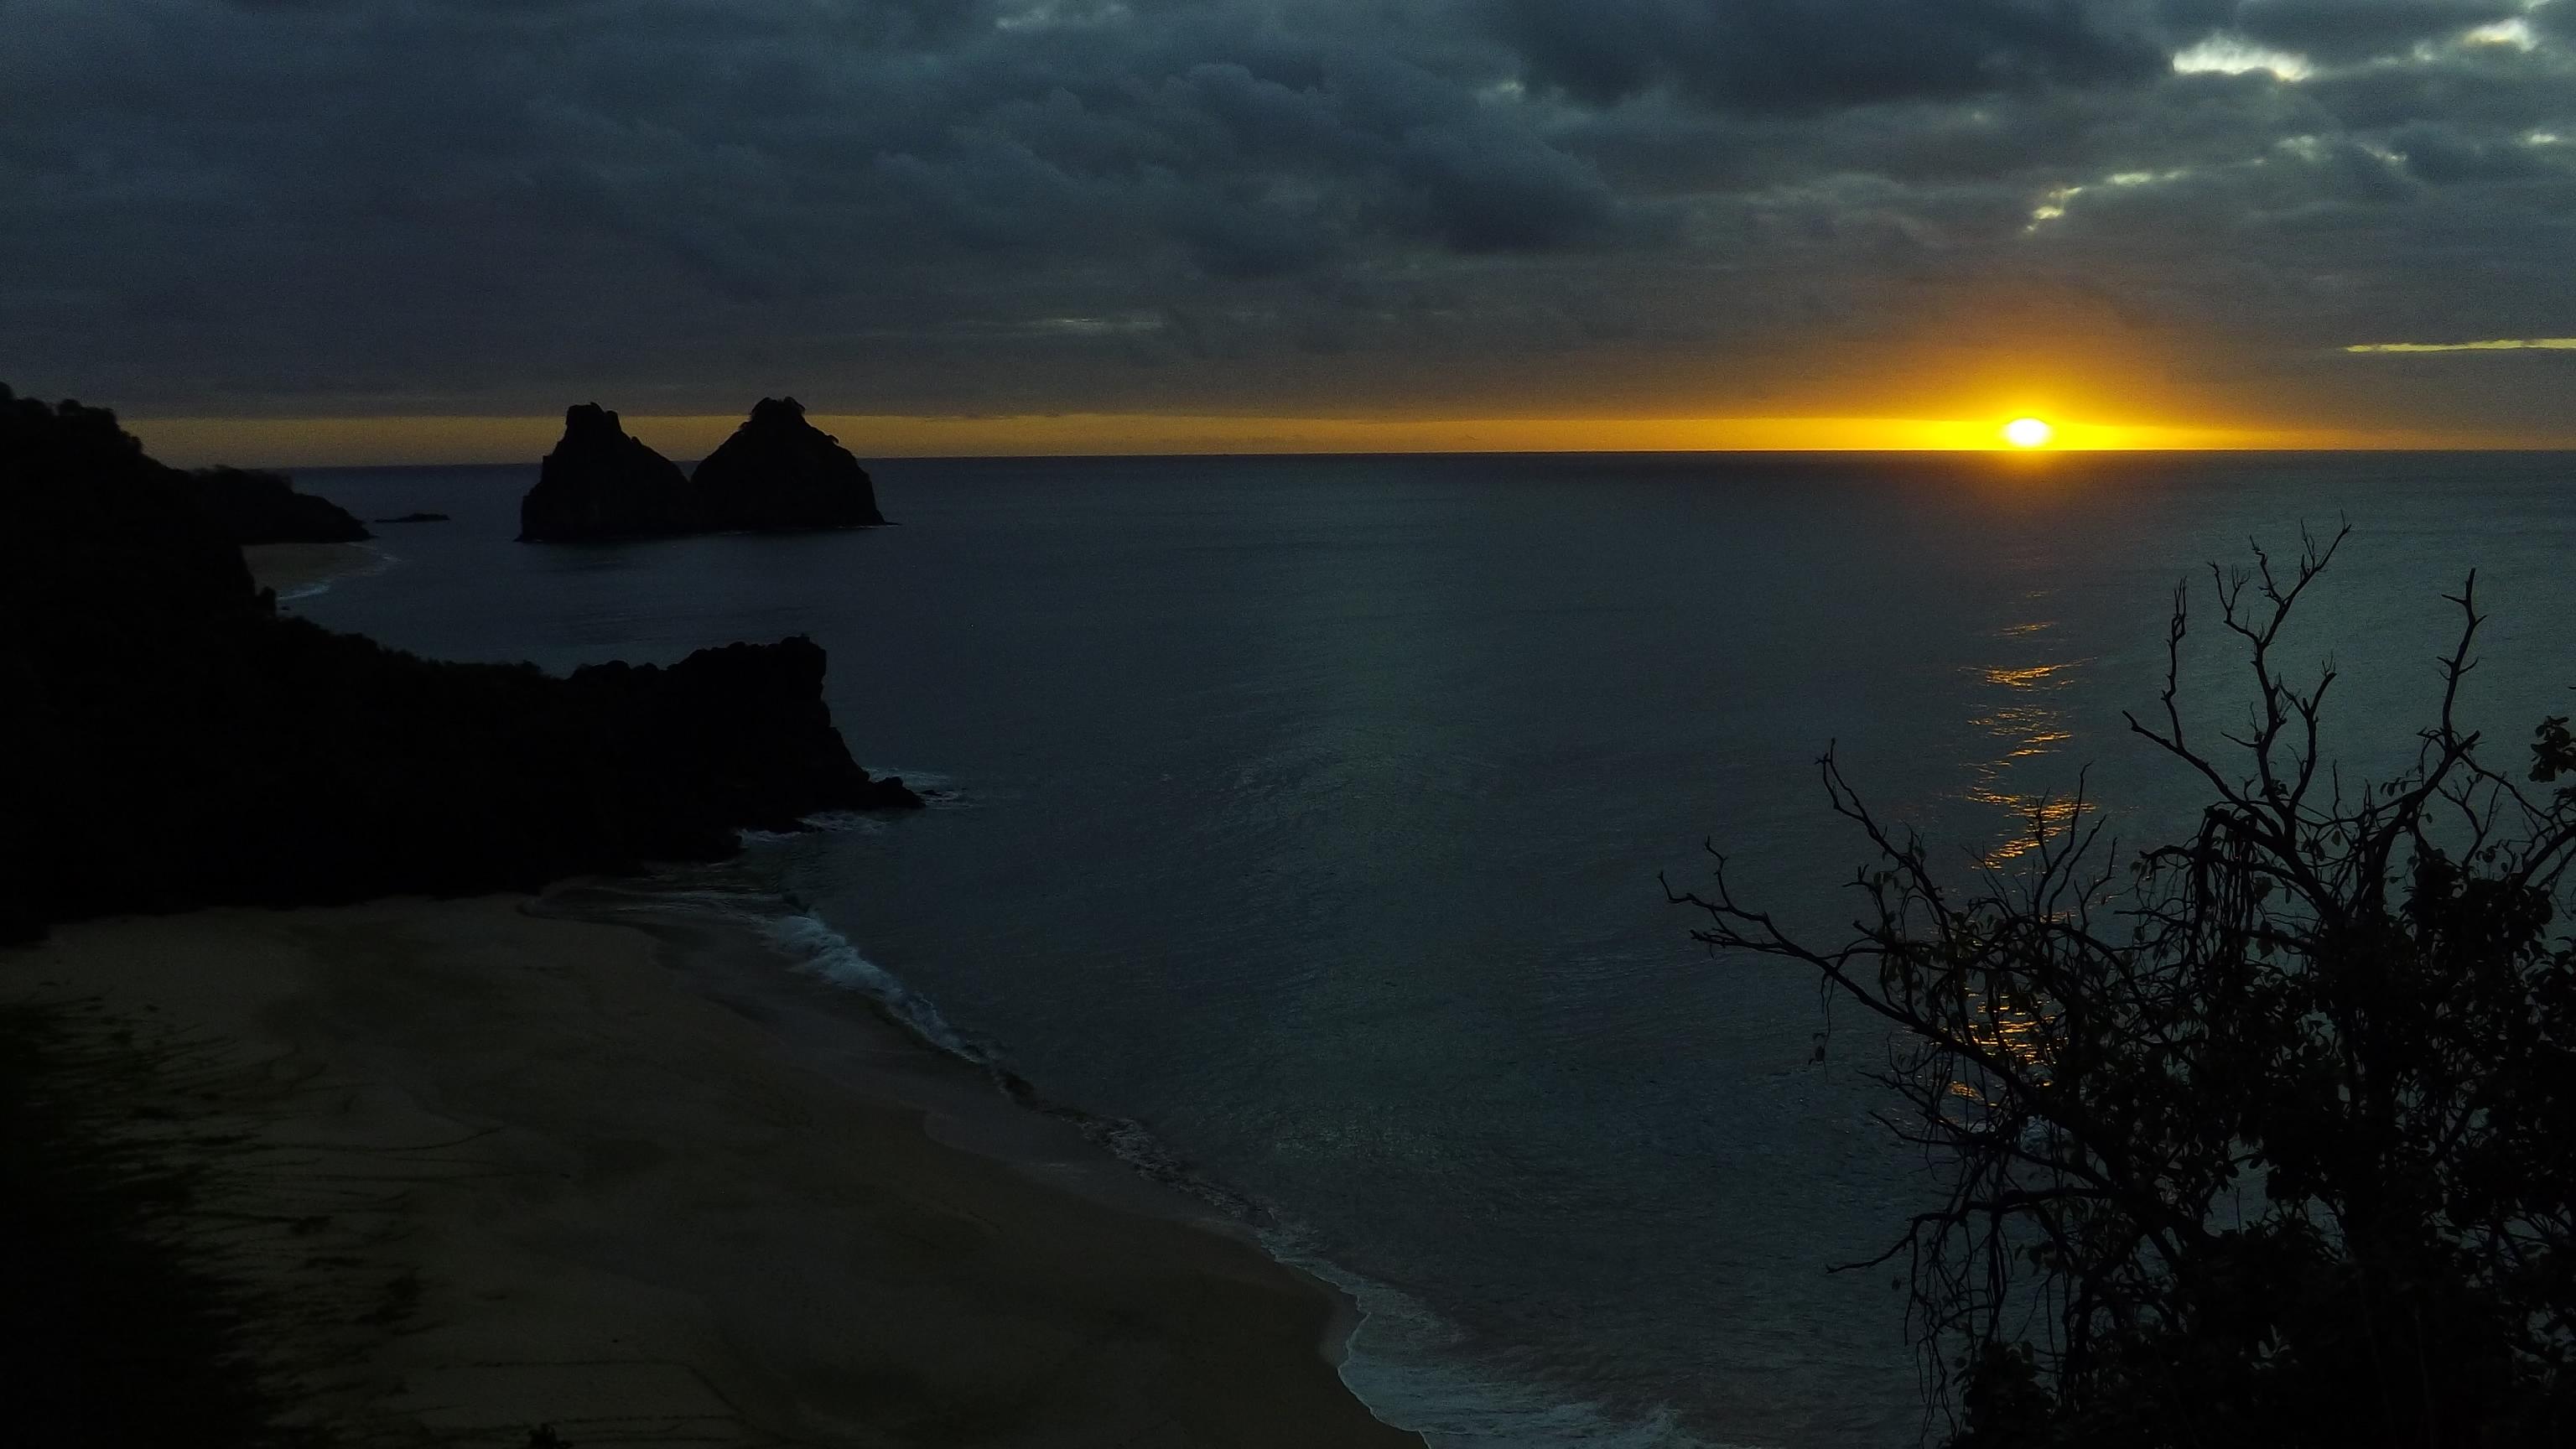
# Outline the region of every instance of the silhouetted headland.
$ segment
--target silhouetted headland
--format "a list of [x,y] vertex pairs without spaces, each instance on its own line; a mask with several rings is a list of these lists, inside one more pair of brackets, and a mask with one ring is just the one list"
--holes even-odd
[[360,542],[373,536],[356,517],[326,499],[297,492],[288,477],[274,472],[214,466],[193,472],[198,504],[221,531],[238,545]]
[[451,521],[450,515],[444,513],[423,511],[417,511],[403,515],[379,518],[372,521],[381,524],[418,524],[446,522]]
[[543,463],[539,480],[523,498],[521,541],[556,542],[651,538],[726,531],[799,531],[884,525],[867,472],[834,437],[811,425],[797,400],[763,398],[736,432],[689,475],[623,430],[617,414],[590,403],[568,409],[564,436]]
[[452,894],[537,887],[565,875],[732,854],[741,828],[792,829],[813,812],[919,806],[899,780],[874,778],[854,763],[821,698],[825,652],[805,638],[703,650],[668,668],[608,663],[555,678],[534,667],[434,662],[276,614],[274,595],[255,587],[236,541],[199,503],[202,480],[152,460],[107,410],[18,398],[0,388],[0,663],[10,707],[0,713],[0,940],[32,938],[48,921],[219,904],[298,905],[398,893]]

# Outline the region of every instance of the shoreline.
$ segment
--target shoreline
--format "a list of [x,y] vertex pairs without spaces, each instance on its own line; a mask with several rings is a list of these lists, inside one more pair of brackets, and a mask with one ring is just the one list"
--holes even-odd
[[1099,1117],[1048,1099],[1035,1084],[960,1039],[931,1004],[871,962],[872,983],[845,980],[809,939],[782,940],[766,928],[790,921],[828,934],[831,945],[857,956],[856,949],[801,904],[754,885],[736,885],[709,875],[690,883],[671,875],[637,880],[593,878],[561,883],[529,900],[525,909],[538,917],[631,928],[652,936],[688,962],[693,986],[734,1010],[758,1014],[784,1049],[812,1070],[852,1074],[848,1089],[868,1097],[895,1101],[920,1113],[922,1132],[941,1145],[991,1160],[1100,1207],[1173,1222],[1240,1243],[1329,1301],[1334,1315],[1318,1349],[1338,1369],[1366,1315],[1353,1291],[1275,1253],[1260,1224],[1261,1208],[1175,1159],[1134,1157],[1102,1134],[1135,1124]]
[[298,1397],[323,1419],[462,1443],[520,1446],[544,1423],[571,1442],[678,1443],[1421,1445],[1371,1417],[1334,1368],[1357,1320],[1351,1301],[1174,1192],[1134,1174],[1062,1119],[1015,1105],[983,1077],[817,979],[794,974],[752,929],[585,905],[579,893],[112,920],[67,926],[45,944],[0,953],[0,995],[61,1001],[88,997],[217,1063],[191,1074],[189,1116],[249,1137],[234,1156],[265,1236],[224,1228],[224,1251],[261,1298],[376,1294],[375,1307],[281,1350],[289,1360],[341,1363],[331,1386],[299,1381]]
[[242,555],[257,588],[273,590],[282,603],[315,596],[343,579],[381,572],[396,560],[373,542],[340,542],[332,543],[283,543],[243,545]]

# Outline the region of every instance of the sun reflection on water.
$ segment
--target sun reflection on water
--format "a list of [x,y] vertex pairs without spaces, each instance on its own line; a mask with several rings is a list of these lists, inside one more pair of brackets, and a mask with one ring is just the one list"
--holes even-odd
[[[1996,1059],[2011,1058],[2033,1077],[2045,1077],[2049,1067],[2047,1020],[2033,1011],[1980,1000],[1965,1022],[1967,1039]],[[1963,1103],[1991,1111],[2002,1105],[1979,1083],[1955,1076],[1947,1083],[1947,1091]]]
[[[2010,816],[2001,842],[1980,858],[1991,869],[2027,854],[2036,847],[2038,835],[2068,823],[2074,816],[2074,802],[2046,791],[2014,789],[2010,777],[2013,765],[2052,754],[2074,737],[2071,721],[2057,700],[2092,658],[2037,660],[2025,658],[1971,668],[1986,690],[2001,692],[1968,721],[1993,741],[1995,755],[1969,762],[1974,778],[1962,795],[1973,804],[1996,807]],[[2038,644],[2059,622],[2044,615],[2022,619],[1994,630],[1992,637],[2018,644]],[[2035,591],[2024,602],[2038,605],[2048,591]]]

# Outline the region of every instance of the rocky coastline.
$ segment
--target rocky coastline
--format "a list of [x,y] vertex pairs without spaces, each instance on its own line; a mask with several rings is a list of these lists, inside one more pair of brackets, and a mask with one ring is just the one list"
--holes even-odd
[[328,904],[398,893],[448,895],[539,887],[564,876],[732,854],[742,829],[790,830],[814,812],[917,808],[921,800],[898,780],[873,778],[853,761],[822,700],[825,652],[804,638],[703,650],[667,668],[604,663],[555,678],[533,667],[435,662],[277,614],[274,594],[255,586],[236,540],[199,502],[199,479],[152,460],[106,409],[20,399],[0,388],[0,643],[0,672],[13,706],[0,714],[0,940],[34,939],[53,921],[211,906]]

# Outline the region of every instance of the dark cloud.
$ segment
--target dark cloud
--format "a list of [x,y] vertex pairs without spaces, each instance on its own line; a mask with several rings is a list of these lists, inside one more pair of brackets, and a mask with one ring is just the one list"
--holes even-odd
[[2415,121],[2393,129],[2387,143],[2411,174],[2434,186],[2549,180],[2562,174],[2535,147],[2518,141],[2484,138],[2438,121]]
[[2168,52],[2121,10],[2066,0],[1710,0],[1493,0],[1494,24],[1522,55],[1532,79],[1591,102],[1610,102],[1655,87],[1668,87],[1713,105],[1753,111],[1806,112],[1901,100],[1954,98],[2041,86],[2135,81],[2167,69]]
[[[121,400],[148,411],[554,410],[567,396],[615,395],[630,412],[725,410],[766,386],[841,409],[1567,407],[1788,407],[1823,338],[1856,388],[1924,342],[2028,356],[1997,294],[2066,297],[2065,346],[2092,366],[2155,335],[2175,385],[2269,369],[2323,412],[2383,404],[2313,370],[2343,342],[2470,333],[2576,335],[2576,0],[1935,0],[489,0],[0,0],[0,351],[19,386]],[[2177,74],[2173,55],[2211,41],[2307,57],[2295,82],[2261,68]],[[2489,380],[2456,396],[2418,387],[2425,415],[2483,416],[2540,395]],[[1963,374],[1937,368],[1849,406],[1889,408]]]

